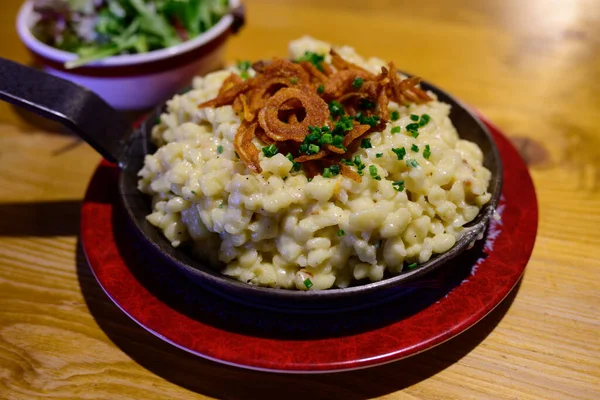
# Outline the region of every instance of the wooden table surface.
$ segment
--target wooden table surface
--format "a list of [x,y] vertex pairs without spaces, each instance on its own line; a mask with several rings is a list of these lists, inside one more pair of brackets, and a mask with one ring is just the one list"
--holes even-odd
[[[247,0],[248,24],[241,35],[230,42],[228,60],[253,59],[286,53],[286,42],[306,33],[331,42],[352,44],[361,53],[395,61],[404,70],[415,72],[475,106],[506,132],[528,163],[538,195],[540,218],[537,242],[520,287],[499,308],[466,333],[434,349],[414,357],[372,369],[330,375],[296,376],[245,371],[197,358],[160,341],[132,322],[109,300],[93,278],[78,248],[79,209],[86,186],[100,158],[90,147],[52,125],[3,103],[0,109],[0,399],[66,398],[73,399],[313,398],[526,399],[600,399],[600,229],[600,0],[411,0],[407,1],[309,0],[297,1]],[[29,57],[14,31],[14,21],[20,0],[3,0],[0,16],[0,56],[28,63]]]

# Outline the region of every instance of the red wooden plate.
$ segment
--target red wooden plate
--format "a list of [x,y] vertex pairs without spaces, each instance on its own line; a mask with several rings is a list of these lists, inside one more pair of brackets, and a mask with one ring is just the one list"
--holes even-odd
[[451,267],[415,283],[414,289],[385,304],[373,305],[369,308],[332,314],[294,314],[256,309],[217,296],[192,283],[173,268],[165,265],[139,242],[121,211],[117,194],[117,168],[104,162],[99,166],[89,186],[82,209],[81,239],[90,267],[104,291],[124,312],[145,329],[173,345],[202,357],[226,364],[252,369],[293,373],[310,373],[338,371],[369,367],[397,360],[429,349],[461,333],[479,321],[499,304],[520,280],[533,248],[537,230],[538,211],[535,191],[526,166],[515,149],[496,127],[486,122],[498,146],[504,165],[504,189],[498,210],[502,220],[493,221],[484,240],[455,260]]

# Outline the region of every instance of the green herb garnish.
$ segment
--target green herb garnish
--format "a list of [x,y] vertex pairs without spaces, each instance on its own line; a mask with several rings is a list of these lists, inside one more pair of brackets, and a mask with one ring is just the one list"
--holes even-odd
[[317,87],[317,92],[318,94],[322,94],[323,93],[325,89],[324,84],[323,86],[322,84]]
[[331,168],[324,168],[323,173],[322,171],[322,176],[325,178],[330,178],[332,175],[330,169]]
[[419,166],[419,165],[416,160],[412,159],[408,159],[407,161],[406,159],[406,165],[410,167],[415,168]]
[[415,123],[411,123],[406,126],[406,130],[409,131],[417,131],[419,127],[419,124]]
[[247,71],[251,66],[251,62],[246,60],[239,60],[236,65],[239,70],[242,71]]
[[418,265],[417,263],[414,263],[410,264],[406,267],[409,269],[413,269],[417,267]]
[[270,158],[277,154],[278,150],[277,146],[275,144],[271,144],[267,146],[262,148],[262,151],[265,156],[269,158]]
[[372,148],[371,139],[369,138],[365,138],[363,139],[362,139],[360,147],[365,149]]
[[310,289],[313,285],[312,281],[308,278],[303,281],[303,282],[307,289]]
[[383,153],[376,153],[376,158],[381,158],[383,155]]
[[390,116],[391,120],[393,121],[397,121],[400,117],[400,113],[397,111],[392,111],[391,115]]
[[339,134],[344,135],[346,131],[350,131],[352,130],[354,126],[352,117],[346,115],[342,115],[339,120],[334,123],[334,127],[333,132],[335,134]]
[[357,89],[361,87],[363,85],[364,81],[361,77],[356,77],[358,78],[355,78],[352,84],[353,87]]
[[392,151],[397,155],[397,159],[399,160],[403,160],[404,156],[406,155],[406,151],[404,147],[400,148],[392,148]]
[[379,120],[379,117],[375,115],[370,116],[366,116],[360,112],[356,114],[355,119],[357,121],[361,124],[366,125],[364,124],[369,125],[372,127],[376,125]]
[[419,147],[417,145],[413,144],[411,147],[411,149],[413,152],[417,152],[419,151]]
[[292,154],[290,153],[289,152],[286,156],[286,158],[292,162],[292,166],[291,171],[299,171],[301,168],[301,164],[294,161],[294,158]]
[[344,108],[343,108],[342,104],[337,101],[334,100],[328,104],[329,110],[331,114],[333,117],[340,116],[341,116],[345,114]]
[[341,230],[338,230],[337,235],[339,237],[343,237],[345,235],[345,231],[343,229],[339,229]]
[[381,178],[378,173],[377,167],[374,165],[370,165],[369,168],[369,172],[371,177],[376,180],[381,180]]
[[423,152],[423,156],[425,159],[429,159],[431,154],[430,145],[427,144]]
[[358,155],[353,158],[353,164],[357,167],[357,171],[361,176],[363,175],[363,171],[366,166],[361,160],[360,155],[359,157]]
[[330,170],[332,175],[335,176],[339,175],[340,173],[340,169],[339,165],[335,165],[335,164],[329,167]]
[[218,147],[217,145],[217,154],[222,154],[223,152],[223,146],[219,145]]
[[333,142],[333,138],[332,134],[328,133],[321,135],[320,142],[322,144],[332,144]]
[[325,56],[312,52],[306,51],[303,56],[296,60],[298,62],[307,61],[314,65],[315,67],[321,71],[323,71],[323,67],[322,67],[321,63],[324,62]]
[[426,125],[430,122],[431,118],[428,114],[423,114],[419,122],[419,127],[422,127]]
[[399,126],[394,126],[393,128],[392,126],[391,133],[393,134],[400,133],[401,131],[401,127]]
[[411,120],[415,122],[419,121],[419,116],[415,115],[416,114],[411,114],[410,117]]
[[404,180],[399,180],[401,181],[396,181],[392,183],[392,185],[395,191],[402,192],[404,189],[404,184],[405,184]]

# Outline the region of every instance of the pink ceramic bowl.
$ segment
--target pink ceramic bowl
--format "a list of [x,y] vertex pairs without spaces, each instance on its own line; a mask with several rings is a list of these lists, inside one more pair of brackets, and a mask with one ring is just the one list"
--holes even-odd
[[201,75],[219,68],[223,65],[223,56],[226,42],[230,34],[237,32],[244,25],[244,9],[239,0],[230,0],[230,13],[226,15],[211,29],[195,38],[171,47],[142,54],[113,56],[69,71],[63,67],[65,62],[77,58],[75,54],[56,49],[37,40],[29,29],[34,21],[32,1],[26,1],[21,8],[17,18],[17,30],[22,41],[45,71],[84,86],[95,92],[114,108],[122,110],[138,110],[152,107],[166,100],[179,90],[189,84],[195,75]]

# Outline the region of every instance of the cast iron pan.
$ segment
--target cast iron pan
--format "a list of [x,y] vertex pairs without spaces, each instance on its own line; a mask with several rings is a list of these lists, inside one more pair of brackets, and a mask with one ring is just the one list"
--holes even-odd
[[118,184],[121,202],[127,215],[149,251],[159,254],[169,266],[178,269],[204,288],[237,301],[265,308],[283,309],[291,311],[312,311],[335,310],[366,305],[384,301],[405,292],[411,282],[442,266],[471,246],[477,238],[482,236],[498,203],[502,185],[502,164],[497,148],[488,131],[478,119],[458,101],[433,85],[422,83],[424,89],[433,91],[441,101],[452,105],[450,117],[461,138],[474,142],[483,150],[484,164],[492,173],[489,190],[492,195],[490,202],[482,208],[476,219],[467,225],[465,235],[446,253],[439,255],[411,270],[375,283],[358,284],[349,288],[318,291],[301,291],[258,287],[243,283],[227,277],[203,262],[193,259],[185,250],[173,248],[159,230],[146,221],[146,217],[151,211],[150,198],[137,190],[137,172],[142,168],[144,156],[155,152],[156,148],[150,141],[152,127],[165,106],[156,109],[137,130],[133,130],[120,114],[89,90],[70,82],[10,61],[0,58],[0,99],[28,109],[44,117],[61,122],[81,137],[109,161],[118,165],[120,172]]

